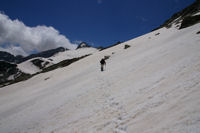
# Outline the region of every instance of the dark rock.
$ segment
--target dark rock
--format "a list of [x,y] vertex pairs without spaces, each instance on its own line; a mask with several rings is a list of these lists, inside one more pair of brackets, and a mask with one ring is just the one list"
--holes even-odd
[[4,61],[0,61],[0,75],[4,77],[4,78],[8,78],[9,76],[18,72],[17,66],[18,65],[14,64]]
[[181,28],[179,29],[185,28],[189,26],[191,26],[197,23],[199,23],[199,17],[198,17],[199,15],[195,17],[196,16],[191,16],[200,11],[200,0],[196,0],[194,3],[185,8],[179,12],[175,13],[171,18],[165,21],[162,25],[157,28],[151,31],[155,31],[156,30],[164,27],[169,28],[171,27],[173,23],[178,24],[183,20],[182,24],[181,22]]
[[155,36],[159,35],[161,33],[156,33]]
[[104,47],[100,46],[96,48],[101,51],[102,49],[103,51]]
[[197,16],[189,16],[184,18],[180,28],[181,29],[188,27],[200,22],[200,15],[195,15]]
[[18,63],[22,61],[23,61],[24,56],[20,55],[18,55],[14,58],[16,59],[16,63]]
[[40,59],[35,59],[31,61],[32,63],[40,69],[42,69],[46,67],[47,64],[48,66],[49,62],[48,61],[44,61]]
[[[18,69],[16,64],[14,64],[4,61],[0,61],[0,87],[14,83],[24,80],[25,80],[31,76],[28,74],[26,74],[22,72]],[[13,78],[8,78],[11,76]]]
[[77,49],[84,48],[92,47],[85,42],[83,42],[79,44],[77,48]]
[[48,77],[43,80],[47,80],[51,78],[49,77]]
[[15,56],[9,53],[4,51],[0,51],[0,60],[10,62],[15,62],[16,60]]
[[130,45],[126,45],[128,44],[124,45],[124,49],[126,49],[130,47]]

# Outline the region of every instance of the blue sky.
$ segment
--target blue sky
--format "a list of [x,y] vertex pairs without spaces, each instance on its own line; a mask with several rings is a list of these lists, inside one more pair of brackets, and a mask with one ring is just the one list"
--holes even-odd
[[119,41],[126,41],[133,38],[144,34],[149,32],[163,23],[167,19],[172,15],[178,11],[186,7],[196,0],[128,0],[1,0],[0,5],[0,11],[6,15],[12,20],[18,19],[19,21],[23,22],[26,26],[33,27],[40,25],[50,26],[58,30],[60,34],[64,35],[71,42],[83,41],[87,42],[91,45],[98,46],[106,46],[111,45]]

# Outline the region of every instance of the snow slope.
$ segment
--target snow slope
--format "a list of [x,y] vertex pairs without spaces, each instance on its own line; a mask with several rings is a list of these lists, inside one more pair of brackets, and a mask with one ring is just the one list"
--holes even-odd
[[[191,27],[180,30],[173,28],[167,29],[163,28],[119,45],[94,54],[76,62],[67,67],[58,69],[47,73],[40,74],[26,81],[0,88],[0,132],[5,133],[15,132],[20,133],[28,132],[29,133],[125,133],[167,133],[171,132],[176,133],[200,133],[200,44],[200,35],[196,34],[199,30],[200,23]],[[100,72],[99,60],[106,55],[112,56],[107,61],[106,71]],[[124,49],[125,44],[131,45],[130,49]]]
[[18,69],[25,73],[30,74],[34,74],[41,71],[41,69],[32,63],[32,60],[39,59],[45,62],[47,62],[45,61],[49,62],[48,66],[55,64],[52,62],[52,61],[45,58],[39,57],[35,58],[34,58],[21,63],[17,65]]
[[64,60],[76,58],[87,55],[92,54],[98,51],[96,48],[79,48],[81,49],[73,50],[68,50],[63,52],[59,52],[59,53],[51,57],[47,58],[37,57],[26,61],[19,64],[18,65],[18,69],[25,73],[30,74],[34,74],[41,71],[41,69],[33,64],[31,61],[35,59],[39,59],[45,62],[49,62],[49,64],[45,67],[48,67],[54,64],[56,64]]
[[62,61],[67,59],[71,59],[81,57],[87,55],[92,54],[99,51],[98,50],[98,49],[90,47],[91,48],[82,48],[74,50],[70,50],[63,52],[61,52],[52,57],[48,58],[52,60],[53,60],[54,63],[58,63]]

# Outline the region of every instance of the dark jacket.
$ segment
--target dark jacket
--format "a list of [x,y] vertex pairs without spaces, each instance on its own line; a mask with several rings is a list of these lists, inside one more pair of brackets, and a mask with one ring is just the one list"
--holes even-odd
[[106,64],[105,60],[103,59],[102,58],[100,62],[102,66],[103,65]]

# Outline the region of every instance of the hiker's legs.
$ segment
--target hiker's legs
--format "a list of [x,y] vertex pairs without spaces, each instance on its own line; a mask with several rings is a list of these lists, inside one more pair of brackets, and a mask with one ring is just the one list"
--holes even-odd
[[101,71],[104,71],[103,66],[101,63]]

